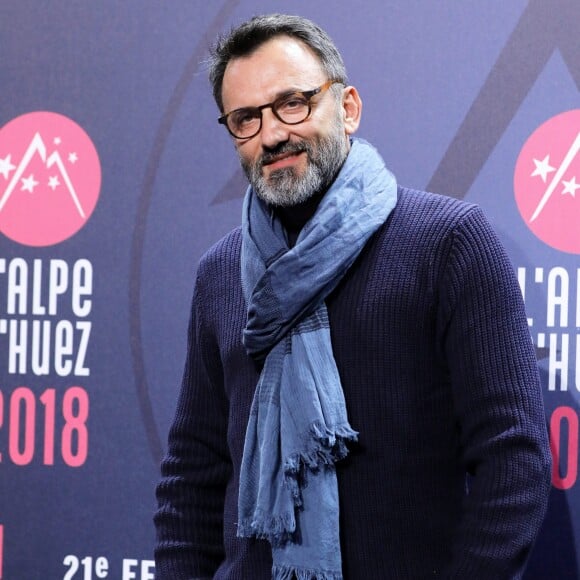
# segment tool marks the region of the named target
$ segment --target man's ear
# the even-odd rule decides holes
[[[343,101],[342,105],[344,113],[344,121],[346,133],[348,135],[355,133],[359,126],[362,112],[362,101],[356,88],[352,86],[348,86],[344,89],[343,96]]]

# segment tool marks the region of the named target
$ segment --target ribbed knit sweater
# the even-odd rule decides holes
[[[333,349],[345,395],[350,423],[360,434],[347,459],[337,464],[344,580],[458,578],[495,580],[520,578],[545,512],[549,488],[550,460],[538,372],[519,287],[506,254],[479,207],[446,197],[399,188],[399,202],[387,221],[371,239],[338,287],[327,299]],[[156,573],[157,580],[214,579],[265,580],[271,576],[271,553],[267,541],[236,538],[238,482],[247,420],[259,372],[240,342],[247,314],[240,283],[241,230],[236,229],[209,250],[200,262],[192,306],[187,359],[180,395],[158,490]]]

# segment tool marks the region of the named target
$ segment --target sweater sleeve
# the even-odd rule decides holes
[[[161,467],[162,478],[157,488],[158,510],[154,517],[157,533],[155,550],[156,580],[204,580],[212,577],[224,557],[223,538],[223,513],[225,490],[231,471],[231,462],[228,456],[226,422],[227,406],[223,392],[221,367],[218,353],[203,323],[202,294],[199,274],[194,294],[189,327],[187,357],[176,412],[169,434],[168,450]]]
[[[474,208],[462,217],[453,233],[445,271],[440,284],[440,328],[453,391],[454,403],[460,431],[461,452],[468,477],[468,490],[464,499],[462,522],[453,543],[453,560],[443,578],[500,579],[520,578],[545,514],[550,484],[550,457],[543,404],[536,359],[529,331],[520,289],[508,257],[480,209]]]

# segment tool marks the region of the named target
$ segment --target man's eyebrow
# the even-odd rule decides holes
[[[283,91],[282,91],[275,96],[274,100],[288,96],[289,96],[296,93],[300,93],[304,92],[304,89],[300,88],[290,88]]]
[[[235,111],[239,111],[250,110],[258,109],[265,104],[273,103],[278,100],[282,98],[290,96],[294,94],[304,92],[304,89],[300,88],[292,89],[294,88],[288,88],[290,89],[285,89],[276,94],[268,103],[263,103],[259,105],[252,105],[244,106],[233,109],[231,112]]]
[[[253,110],[258,109],[265,104],[273,103],[279,99],[290,96],[297,93],[300,94],[309,90],[302,87],[297,87],[295,88],[289,88],[285,89],[274,95],[274,97],[267,103],[263,103],[259,105],[251,105],[239,107],[231,110],[230,112],[237,111]]]

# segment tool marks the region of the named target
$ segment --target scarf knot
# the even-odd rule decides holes
[[[240,475],[238,536],[268,539],[272,546],[273,578],[279,580],[295,577],[301,579],[342,580],[340,547],[338,491],[335,463],[348,454],[348,441],[356,441],[358,434],[349,424],[344,395],[332,349],[325,299],[335,289],[370,237],[385,221],[396,204],[396,181],[374,148],[360,139],[354,139],[348,156],[334,183],[324,196],[311,220],[304,226],[293,249],[288,248],[281,222],[270,215],[269,209],[249,187],[244,202],[242,225],[242,285],[248,308],[243,340],[247,352],[263,365],[250,411]]]

